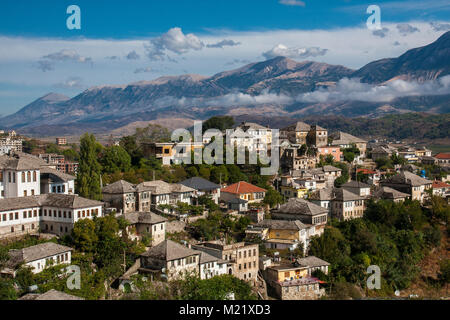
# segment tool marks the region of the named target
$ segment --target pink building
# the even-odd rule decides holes
[[[325,158],[326,157],[330,154],[333,156],[335,161],[341,161],[342,156],[343,158],[343,154],[341,151],[339,146],[325,146],[321,147],[317,147],[318,151],[319,158],[322,154]]]

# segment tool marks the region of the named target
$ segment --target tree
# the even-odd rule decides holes
[[[353,162],[355,158],[355,154],[352,152],[345,151],[343,153],[344,155],[344,159],[346,162],[351,163]]]
[[[131,157],[123,147],[119,146],[110,146],[104,150],[103,154],[101,158],[101,163],[103,167],[103,172],[108,173],[122,172],[126,172],[130,170],[131,166]]]
[[[97,159],[99,154],[100,148],[93,135],[85,133],[80,140],[80,156],[79,167],[76,181],[77,191],[80,196],[96,200],[101,200],[102,196],[100,185],[101,167]]]
[[[89,219],[83,219],[76,222],[72,231],[72,236],[75,247],[79,250],[83,252],[94,252],[98,238],[96,232],[96,227],[94,221]]]
[[[211,172],[211,180],[216,183],[221,183],[228,181],[229,177],[228,170],[226,166],[227,165],[220,165],[218,166],[214,166]]]
[[[279,204],[283,203],[283,196],[277,191],[272,187],[269,187],[267,190],[265,197],[263,201],[264,203],[269,205],[272,208]]]
[[[205,121],[202,126],[203,129],[203,133],[209,129],[217,129],[221,131],[232,128],[234,124],[235,123],[233,118],[229,116],[215,116]]]

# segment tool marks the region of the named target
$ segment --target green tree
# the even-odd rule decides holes
[[[203,132],[207,131],[209,129],[217,129],[221,131],[232,128],[234,124],[235,123],[233,118],[229,116],[215,116],[205,121],[202,126],[203,130]]]
[[[81,219],[76,222],[72,231],[72,236],[75,247],[79,250],[83,252],[94,252],[95,250],[98,239],[96,232],[96,227],[94,221],[89,219]]]
[[[131,166],[131,157],[123,147],[119,146],[112,146],[105,149],[101,158],[101,163],[103,168],[103,172],[109,173],[122,172],[126,172],[130,170]]]
[[[269,205],[272,208],[279,204],[283,203],[283,196],[277,191],[272,187],[270,187],[268,188],[263,201],[264,203]]]
[[[100,185],[101,166],[98,161],[99,147],[93,135],[87,133],[82,136],[80,143],[80,156],[79,167],[76,182],[77,192],[80,196],[95,200],[101,200],[102,196]]]

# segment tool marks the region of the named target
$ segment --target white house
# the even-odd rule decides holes
[[[103,217],[103,203],[98,201],[83,198],[76,195],[56,194],[44,194],[44,195],[15,198],[0,199],[0,238],[4,238],[12,236],[18,236],[30,233],[35,233],[39,231],[60,235],[69,234],[73,227],[74,223],[81,219],[91,219],[95,216]]]
[[[199,251],[201,255],[200,254],[199,270],[199,274],[201,279],[208,279],[212,277],[222,275],[227,273],[227,261],[222,260],[205,252]]]
[[[35,274],[42,272],[47,267],[56,265],[65,264],[70,265],[71,261],[72,248],[51,242],[47,242],[26,248],[15,250],[10,250],[9,253],[10,259],[6,264],[6,268],[1,273],[9,273],[15,275],[15,269],[22,264],[31,268],[31,271]]]

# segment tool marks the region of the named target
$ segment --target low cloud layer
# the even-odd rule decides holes
[[[131,60],[138,60],[140,59],[140,55],[135,51],[134,50],[132,51],[126,55],[126,59]]]
[[[279,44],[270,50],[261,54],[267,59],[271,59],[275,57],[280,56],[286,57],[294,59],[303,59],[311,57],[324,56],[328,51],[328,49],[323,49],[318,47],[298,48],[290,48],[282,44]]]
[[[396,26],[400,34],[401,34],[404,36],[415,32],[419,32],[420,30],[417,28],[409,24],[405,23],[403,24],[399,24]]]
[[[389,102],[400,97],[450,94],[450,76],[445,76],[437,80],[429,81],[422,83],[397,80],[378,86],[360,82],[358,78],[345,78],[338,81],[335,87],[325,88],[295,96],[291,96],[284,94],[271,93],[267,90],[258,95],[251,95],[239,92],[227,94],[219,97],[205,98],[181,98],[167,97],[155,101],[155,106],[160,108],[169,107],[210,107],[219,106],[223,107],[265,105],[290,105],[297,102],[314,104],[319,103],[332,103],[350,101],[381,102]]]
[[[410,82],[402,80],[395,80],[382,85],[376,86],[360,82],[359,79],[353,78],[352,79],[346,78],[339,80],[335,88],[319,89],[315,91],[299,95],[295,100],[299,102],[318,103],[322,103],[346,101],[389,102],[396,98],[402,97],[428,95],[435,95],[450,94],[450,76],[446,76],[436,80],[432,80],[420,83],[414,81]]]

